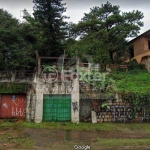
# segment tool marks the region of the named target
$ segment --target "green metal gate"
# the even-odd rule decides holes
[[[67,94],[68,95],[64,94],[60,94],[52,95],[45,94],[44,96],[43,111],[43,121],[71,121],[71,95]]]

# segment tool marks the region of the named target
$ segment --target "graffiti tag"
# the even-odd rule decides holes
[[[125,121],[129,119],[132,119],[131,112],[131,108],[128,106],[114,106],[114,121]]]
[[[78,112],[78,102],[72,102],[72,103],[74,114],[77,110]]]
[[[8,108],[8,106],[5,102],[3,105],[3,107]]]
[[[12,107],[12,116],[25,116],[25,112],[26,114],[25,109],[21,109],[20,107],[19,111],[17,107],[16,108]]]

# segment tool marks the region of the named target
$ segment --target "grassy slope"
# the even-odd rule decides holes
[[[143,72],[136,70],[138,71],[134,70],[136,71],[124,72],[116,72],[111,74],[110,77],[114,79],[116,84],[116,91],[121,92],[130,92],[141,93],[145,93],[150,92],[150,73],[148,73],[144,71]]]

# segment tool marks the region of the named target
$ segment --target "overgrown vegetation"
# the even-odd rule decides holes
[[[143,64],[138,64],[136,60],[135,60],[128,62],[129,67],[128,71],[122,71],[119,69],[108,74],[109,73],[101,73],[97,71],[83,71],[84,75],[84,78],[81,78],[81,79],[90,85],[100,94],[106,93],[108,95],[112,95],[116,92],[121,94],[123,100],[127,101],[132,108],[132,112],[134,118],[135,116],[136,111],[140,111],[142,109],[146,109],[150,107],[150,73],[148,73]],[[81,72],[82,74],[82,69]]]
[[[0,54],[0,70],[7,71],[9,71],[19,69],[33,69],[35,66],[35,49],[34,45],[36,40],[34,33],[35,34],[34,28],[30,25],[32,24],[25,23],[21,23],[15,18],[10,14],[2,9],[0,9]]]
[[[148,93],[150,90],[150,73],[144,72],[146,71],[133,70],[132,71],[126,72],[118,72],[120,71],[110,74],[110,77],[115,80],[116,88],[117,86],[116,92],[125,93],[130,93],[128,92],[137,93]]]
[[[16,82],[9,83],[5,82],[1,82],[0,85],[0,93],[26,93],[26,92],[28,85],[29,84],[23,83],[14,83]]]
[[[128,51],[127,37],[136,37],[144,23],[140,20],[144,17],[141,11],[124,12],[121,14],[120,8],[108,2],[100,7],[96,6],[90,9],[90,13],[85,13],[79,24],[69,23],[64,20],[69,18],[63,14],[66,10],[65,5],[62,0],[44,0],[44,4],[42,0],[33,0],[34,5],[34,17],[25,17],[26,22],[21,23],[10,14],[2,9],[0,9],[0,33],[0,64],[1,62],[0,70],[7,71],[18,69],[31,69],[35,68],[35,50],[37,50],[40,55],[51,56],[58,56],[66,51],[66,53],[72,56],[77,56],[83,58],[87,54],[93,58],[93,61],[104,65],[118,62],[117,57],[113,59],[113,53],[117,54],[116,57],[122,53],[126,54]],[[112,93],[117,92],[121,93],[124,99],[130,102],[135,111],[145,107],[150,107],[150,74],[146,70],[142,64],[138,64],[135,60],[129,63],[129,72],[122,72],[118,71],[104,77],[96,76],[97,72],[92,72],[86,75],[84,81],[94,87],[99,92],[106,93]],[[25,85],[12,83],[13,85],[2,83],[0,85],[0,93],[6,93],[21,92],[25,91]],[[98,81],[90,81],[97,77],[102,79]],[[80,36],[79,40],[75,39]]]
[[[109,1],[107,3],[91,8],[89,13],[84,13],[83,17],[79,23],[73,26],[72,30],[75,35],[77,34],[80,38],[81,39],[75,42],[72,41],[72,45],[67,46],[67,52],[74,56],[83,57],[87,54],[88,54],[93,57],[94,61],[101,64],[105,64],[116,63],[120,62],[118,55],[124,55],[124,59],[126,59],[125,54],[127,54],[128,50],[128,46],[126,38],[131,37],[136,37],[140,29],[143,25],[143,22],[140,20],[144,17],[142,12],[138,11],[139,10],[134,10],[130,12],[125,12],[121,13],[120,7],[116,5],[112,5]],[[113,54],[117,54],[115,58],[114,58]]]
[[[133,71],[135,71],[136,74],[136,70],[138,74],[139,72],[142,72],[143,73],[143,72],[147,72],[147,71],[144,64],[140,64],[136,61],[136,59],[133,59],[133,60],[128,62],[127,64],[129,65],[129,70],[131,73],[134,73]],[[132,71],[132,72],[131,72]]]
[[[64,53],[64,49],[66,52],[66,54],[77,57],[83,57],[87,54],[93,57],[94,61],[104,65],[107,64],[116,62],[118,60],[112,58],[113,53],[119,54],[123,52],[127,51],[127,42],[126,38],[130,37],[134,37],[138,34],[140,29],[143,25],[143,22],[140,20],[144,17],[142,12],[137,10],[130,12],[125,12],[121,13],[121,11],[117,5],[113,5],[109,2],[100,6],[101,7],[96,6],[90,9],[90,13],[85,13],[84,16],[78,24],[72,23],[67,22],[68,17],[63,14],[66,12],[65,2],[64,4],[62,0],[44,0],[33,0],[34,5],[33,10],[34,10],[33,15],[35,17],[27,16],[24,17],[25,21],[21,23],[10,14],[2,9],[0,9],[0,52],[0,64],[1,62],[0,70],[6,71],[7,70],[35,69],[36,62],[35,59],[35,51],[38,51],[39,55],[46,56],[57,57]],[[24,12],[28,13],[26,9]],[[77,37],[81,39],[76,40]]]
[[[138,111],[142,109],[146,109],[150,107],[150,75],[145,68],[145,66],[141,64],[137,64],[137,63],[135,60],[129,63],[130,64],[129,71],[125,72],[123,72],[117,71],[110,74],[110,77],[115,80],[115,83],[116,87],[115,92],[117,92],[121,94],[122,95],[122,99],[128,102],[132,108],[133,112],[133,117],[135,117],[136,110],[137,111]]]

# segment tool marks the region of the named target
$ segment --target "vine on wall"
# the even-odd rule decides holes
[[[136,112],[136,111],[140,111],[143,109],[150,109],[150,73],[148,72],[144,69],[138,69],[133,67],[132,70],[127,71],[129,72],[115,72],[111,74],[111,77],[115,80],[116,86],[117,87],[116,92],[121,93],[122,97],[122,99],[129,103],[132,108],[133,114],[134,117]]]

